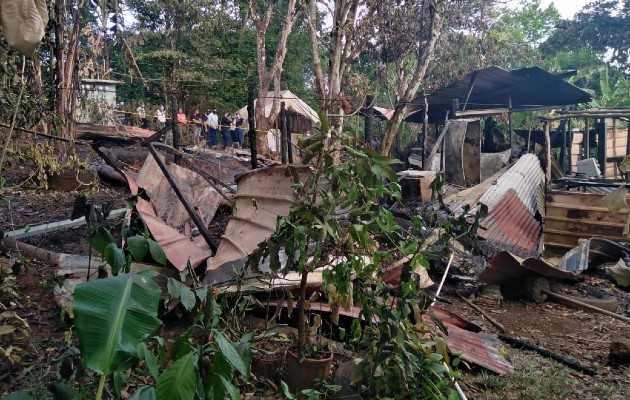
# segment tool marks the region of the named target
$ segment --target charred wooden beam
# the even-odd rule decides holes
[[[122,169],[104,152],[100,148],[98,143],[92,143],[91,147],[103,160],[117,172],[126,179],[126,175]]]
[[[251,161],[252,169],[258,169],[257,150],[256,133],[255,124],[254,105],[255,95],[254,82],[250,79],[248,83],[248,102],[247,107],[249,128],[248,132],[248,136],[250,144],[251,156]]]
[[[159,139],[162,135],[164,135],[173,128],[169,125],[166,125],[160,129],[154,133],[154,134],[147,138],[140,143],[144,146],[146,146],[150,143],[154,142]]]
[[[211,236],[201,218],[190,203],[185,197],[177,184],[157,153],[152,143],[147,145],[149,151],[155,160],[164,175],[189,215],[199,230],[200,233],[212,251],[216,254],[217,248],[215,244],[214,244]]]
[[[284,101],[280,103],[281,108],[280,113],[280,117],[281,123],[280,121],[281,139],[281,158],[282,164],[287,164],[288,160],[287,159],[288,152],[287,137],[288,136],[287,127],[286,103]]]
[[[157,146],[162,149],[169,152],[175,156],[180,156],[182,165],[183,166],[200,175],[205,180],[231,204],[233,201],[224,194],[219,186],[223,187],[232,193],[236,193],[236,190],[231,187],[220,180],[212,176],[201,169],[193,163],[183,154],[177,150],[167,145],[160,143],[153,143],[153,146]]]

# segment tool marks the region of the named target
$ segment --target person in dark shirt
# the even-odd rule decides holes
[[[236,117],[237,116],[234,115],[230,116],[230,136],[233,144],[234,143],[238,143],[237,131],[236,124]]]
[[[200,112],[199,109],[195,109],[194,113],[192,114],[190,119],[194,122],[193,129],[194,138],[196,143],[199,144],[202,138],[201,134],[202,124],[202,117]]]
[[[231,121],[227,112],[225,112],[221,120],[220,124],[222,136],[223,146],[224,149],[228,147],[230,144],[230,129]]]
[[[201,131],[201,136],[207,140],[208,134],[208,115],[210,112],[210,110],[206,110],[208,111],[204,113],[202,111],[201,116],[202,122]]]
[[[235,125],[236,125],[237,135],[239,146],[241,148],[243,148],[244,142],[244,131],[243,127],[244,121],[240,114],[236,114]]]

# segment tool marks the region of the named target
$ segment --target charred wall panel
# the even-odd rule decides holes
[[[628,241],[623,235],[624,226],[630,211],[626,208],[615,214],[609,212],[603,201],[604,194],[551,191],[546,194],[546,218],[544,232],[545,253],[563,254],[568,250],[576,246],[580,238],[602,237],[618,241]]]

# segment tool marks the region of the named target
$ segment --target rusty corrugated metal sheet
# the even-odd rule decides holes
[[[544,276],[552,279],[569,280],[577,280],[576,274],[558,269],[556,266],[541,258],[530,258],[524,259],[508,252],[502,251],[494,256],[479,276],[479,281],[485,283],[492,283],[500,285],[507,288],[515,287],[521,289],[523,281],[534,274]]]
[[[503,347],[496,336],[484,333],[475,333],[453,326],[448,325],[448,336],[445,337],[451,349],[455,352],[461,353],[461,358],[466,361],[470,362],[483,367],[500,375],[508,374],[514,371],[513,367],[507,359],[499,353],[498,348]]]
[[[509,189],[503,197],[495,206],[486,218],[482,222],[482,226],[486,229],[479,229],[480,236],[490,242],[497,251],[509,251],[521,257],[533,257],[538,256],[541,252],[540,246],[542,229],[541,222],[535,218],[528,210],[526,206],[522,203],[514,189]]]
[[[162,172],[153,156],[149,154],[146,159],[136,181],[138,185],[148,191],[151,195],[151,203],[154,207],[157,216],[173,228],[177,229],[187,223],[194,227],[194,223],[170,184]],[[210,224],[222,200],[221,195],[198,174],[174,163],[165,163],[165,156],[159,155],[162,162],[169,171],[180,191],[196,210],[199,216],[206,226]]]
[[[194,269],[213,254],[206,243],[202,241],[197,242],[193,241],[170,226],[157,216],[155,207],[149,202],[141,198],[137,199],[136,208],[143,221],[156,241],[163,250],[168,260],[180,271],[184,271],[189,263]],[[128,184],[133,195],[137,195],[139,188],[137,184],[133,178],[127,176]]]
[[[530,214],[535,215],[538,211],[541,216],[545,217],[544,198],[544,188],[545,176],[537,156],[530,154],[525,154],[501,176],[496,181],[480,198],[479,202],[487,205],[490,212],[505,195],[509,189],[513,189]]]
[[[610,212],[603,202],[603,194],[577,192],[549,191],[546,196],[546,202],[547,216],[544,229],[544,235],[545,251],[554,254],[562,254],[578,245],[578,240],[599,237],[616,241],[626,242],[630,240],[623,237],[623,231],[630,209],[624,208],[618,213],[614,214]]]

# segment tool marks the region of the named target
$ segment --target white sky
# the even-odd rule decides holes
[[[553,2],[563,18],[566,19],[572,19],[575,13],[579,11],[587,4],[591,3],[594,0],[541,0],[541,6],[543,9]]]
[[[572,19],[575,13],[579,11],[587,4],[591,3],[594,0],[540,0],[541,8],[546,8],[550,3],[554,3],[556,7],[559,11],[563,19]],[[506,5],[510,8],[519,8],[522,0],[508,0]]]

